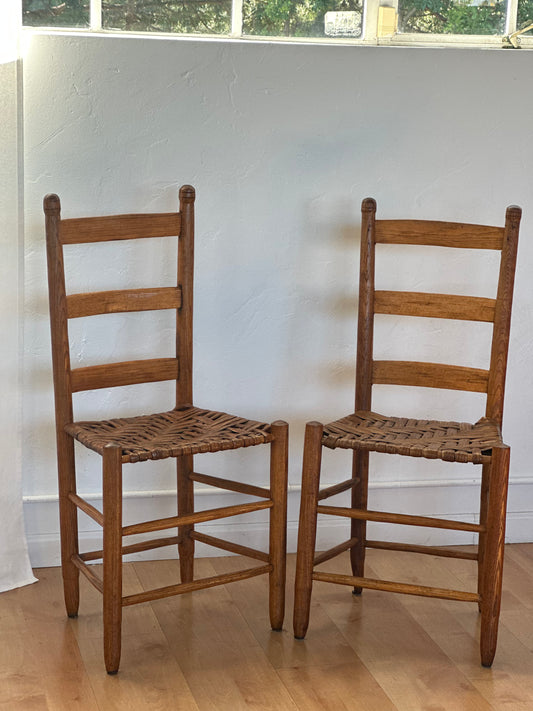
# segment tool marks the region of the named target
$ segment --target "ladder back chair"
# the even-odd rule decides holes
[[[417,220],[376,220],[376,202],[368,197],[362,204],[362,216],[356,378],[355,412],[332,423],[309,422],[306,426],[295,590],[294,631],[296,638],[304,638],[308,627],[312,586],[314,580],[353,586],[353,593],[358,594],[365,588],[478,603],[481,616],[480,652],[482,665],[491,666],[495,654],[501,594],[509,459],[510,449],[502,440],[501,431],[513,288],[521,209],[515,206],[508,207],[504,227]],[[482,466],[479,523],[468,523],[432,517],[368,510],[369,451],[477,464]],[[377,243],[387,245],[412,245],[493,250],[501,251],[496,299],[427,293],[375,290],[375,247]],[[493,323],[489,370],[444,364],[373,359],[374,314],[443,318]],[[486,414],[474,424],[390,417],[372,412],[372,388],[374,384],[417,386],[486,393]],[[469,559],[477,562],[478,584],[476,592],[466,592],[364,577],[365,548],[373,548]],[[366,521],[466,531],[478,534],[477,552],[462,552],[457,549],[370,540],[366,537]],[[323,447],[353,449],[352,477],[341,483],[321,489],[319,482]],[[351,518],[350,539],[324,552],[315,553],[317,513]],[[316,571],[314,567],[349,550],[352,575]],[[326,498],[351,489],[351,507],[327,506]]]
[[[120,663],[122,607],[268,574],[270,623],[273,629],[281,630],[284,614],[286,534],[287,451],[287,423],[280,421],[269,424],[192,406],[192,359],[194,220],[195,190],[189,185],[179,190],[179,212],[156,214],[134,214],[61,220],[59,196],[51,194],[44,198],[46,229],[59,484],[62,562],[65,602],[69,618],[78,616],[80,570],[103,595],[104,656],[107,673],[116,673]],[[66,294],[64,249],[72,245],[128,239],[174,237],[178,240],[177,286]],[[159,310],[172,309],[176,314],[176,356],[71,368],[68,320],[101,314]],[[176,457],[177,467],[177,516],[124,526],[122,522],[122,464]],[[99,421],[74,421],[73,393],[133,384],[175,380],[176,384],[176,407],[168,412]],[[270,444],[270,488],[266,488],[198,473],[193,467],[193,455],[260,445]],[[181,580],[170,586],[134,594],[122,595],[122,555],[178,544]],[[268,509],[270,520],[268,553],[195,531],[195,524]],[[74,439],[102,456],[102,512],[79,496],[76,490]],[[194,554],[195,540],[261,562],[239,571],[201,579],[194,579]],[[256,497],[257,501],[194,512],[194,482]],[[103,550],[79,552],[77,512],[78,508],[103,527]],[[151,533],[176,528],[178,534],[123,546],[123,537]],[[103,560],[103,577],[98,577],[89,561]]]

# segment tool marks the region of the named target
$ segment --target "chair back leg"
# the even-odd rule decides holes
[[[79,605],[79,571],[72,561],[73,556],[77,556],[79,551],[78,536],[78,520],[77,507],[69,498],[69,493],[76,493],[76,483],[74,449],[74,440],[64,432],[58,432],[57,440],[58,462],[60,527],[62,571],[65,603],[67,614],[71,619],[77,617]]]

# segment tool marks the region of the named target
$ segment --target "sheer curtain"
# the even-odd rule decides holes
[[[22,500],[20,482],[19,478],[13,475],[13,471],[6,471],[5,467],[0,476],[2,491],[0,502],[1,537],[0,550],[0,593],[21,586],[36,582],[29,561],[24,529],[22,511]]]
[[[0,462],[0,592],[36,581],[29,562],[23,522],[20,444],[21,440],[20,421],[20,380],[21,328],[20,319],[21,275],[22,269],[19,257],[22,241],[21,199],[19,182],[22,162],[20,134],[20,103],[18,45],[18,25],[20,14],[18,3],[8,1],[7,7],[2,3],[2,23],[0,27],[0,145],[0,213],[2,217],[0,225]]]

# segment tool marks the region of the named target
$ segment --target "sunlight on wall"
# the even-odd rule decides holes
[[[0,24],[0,64],[4,64],[18,60],[19,55],[19,40],[21,21],[21,9],[20,0],[5,0],[2,9],[2,21]]]

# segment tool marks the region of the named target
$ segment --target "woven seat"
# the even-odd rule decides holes
[[[58,195],[45,196],[46,228],[59,487],[62,568],[66,609],[70,618],[78,615],[80,571],[103,595],[104,654],[106,670],[112,674],[118,671],[121,653],[122,607],[268,574],[270,626],[280,630],[284,620],[285,589],[287,466],[288,425],[284,422],[262,423],[222,412],[202,409],[193,406],[193,340],[194,212],[195,190],[184,185],[179,192],[179,212],[61,219]],[[177,240],[177,277],[175,285],[67,294],[63,253],[80,244],[91,245],[105,241],[147,239],[151,247],[161,245],[160,238]],[[175,311],[175,356],[71,368],[68,321],[113,313],[118,320],[123,313],[164,310]],[[172,457],[176,459],[176,515],[123,526],[122,466],[126,463],[139,463]],[[176,396],[174,410],[152,414],[83,422],[74,420],[75,393],[170,380]],[[174,585],[123,596],[122,585],[122,556],[170,546],[178,548],[180,576]],[[267,487],[200,473],[194,468],[194,455],[268,444],[270,459]],[[269,511],[267,552],[197,530],[195,525],[261,511]],[[102,512],[77,493],[74,439],[102,458]],[[254,561],[254,566],[202,579],[194,576],[194,555],[196,541]],[[195,512],[194,483],[251,497],[255,500]],[[103,528],[103,550],[79,552],[78,509],[88,515]],[[89,562],[102,559],[104,576],[100,578]],[[175,535],[153,537],[152,533],[176,528]],[[124,537],[142,535],[134,544],[123,545]],[[129,320],[116,333],[117,340],[130,324]],[[162,267],[167,251],[165,245],[160,253]],[[127,265],[121,265],[121,276],[128,275]]]
[[[386,417],[376,413],[360,411],[324,426],[323,444],[329,448],[361,449],[366,451],[443,460],[452,462],[473,463],[477,464],[490,463],[491,448],[503,445],[499,427],[497,423],[483,417],[476,424]]]
[[[505,227],[418,220],[376,220],[376,201],[367,198],[362,205],[359,300],[355,401],[354,412],[331,423],[308,422],[305,434],[294,609],[294,635],[301,640],[308,628],[313,580],[352,586],[354,594],[360,594],[364,588],[477,603],[481,614],[480,639],[481,663],[490,667],[495,655],[501,595],[510,450],[502,440],[501,431],[514,277],[521,210],[514,206],[507,209]],[[434,517],[434,512],[422,515],[368,509],[370,456],[371,452],[481,465],[479,520],[475,523]],[[376,262],[387,245],[412,245],[420,251],[435,247],[457,250],[494,250],[500,253],[500,270],[495,298],[444,294],[377,290],[375,286]],[[448,364],[374,359],[374,323],[381,315],[481,322],[493,324],[489,370]],[[486,394],[485,415],[474,424],[381,415],[372,411],[372,389],[374,385],[449,389]],[[365,577],[365,552],[367,548],[468,559],[477,562],[478,584],[474,592]],[[399,541],[367,539],[367,521],[468,532],[479,536],[476,552]],[[343,481],[320,489],[322,448],[353,450],[351,475]],[[348,538],[331,549],[315,553],[318,515],[342,517],[351,521]],[[349,550],[351,574],[318,571],[315,567]],[[350,505],[325,505],[324,500],[350,490]],[[376,255],[376,244],[380,244],[380,254]]]
[[[75,422],[65,427],[67,432],[85,446],[101,454],[111,441],[122,449],[122,463],[128,463],[209,452],[214,452],[269,443],[272,439],[269,424],[248,420],[225,413],[191,407],[184,409],[155,414],[93,422]]]

